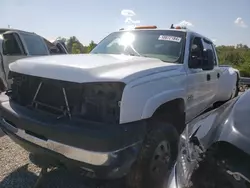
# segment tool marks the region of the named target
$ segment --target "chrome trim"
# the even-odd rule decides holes
[[[108,161],[109,157],[116,156],[116,154],[114,154],[118,151],[112,152],[98,152],[90,151],[82,149],[67,145],[59,143],[55,141],[50,140],[46,140],[46,141],[30,135],[26,133],[25,132],[24,130],[16,128],[2,118],[1,118],[0,122],[6,129],[10,131],[14,134],[23,139],[42,147],[53,151],[63,155],[64,156],[70,159],[76,160],[82,162],[94,165],[105,165]]]
[[[167,185],[164,185],[164,188],[178,188],[178,186],[176,176],[176,163],[172,169],[171,173],[168,179]]]

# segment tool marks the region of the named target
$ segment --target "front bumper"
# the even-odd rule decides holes
[[[130,126],[130,130],[122,132],[119,128],[110,132],[111,129],[107,128],[106,132],[100,132],[102,128],[97,129],[97,125],[93,129],[88,129],[83,125],[77,128],[73,125],[55,124],[49,123],[49,118],[42,120],[32,112],[20,106],[19,106],[7,101],[1,103],[0,110],[1,108],[2,117],[0,121],[0,126],[4,132],[25,149],[35,155],[48,159],[49,163],[53,162],[56,165],[60,163],[67,165],[79,167],[89,172],[90,176],[93,177],[108,179],[119,178],[127,174],[131,166],[136,159],[142,143],[142,135],[131,134],[131,127],[134,127],[135,133],[138,126],[144,126],[135,124]],[[106,137],[101,134],[120,134],[117,135],[106,138]],[[130,136],[130,138],[138,138],[131,142],[126,136]],[[98,144],[104,146],[103,148],[99,148]],[[90,140],[89,136],[96,136]],[[78,140],[81,143],[74,145]],[[115,125],[118,127],[123,127],[120,125]],[[53,129],[57,125],[57,130]],[[130,135],[125,134],[129,131]],[[92,143],[93,149],[90,149]],[[62,139],[64,135],[66,139]]]

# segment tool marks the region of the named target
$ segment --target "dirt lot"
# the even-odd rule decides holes
[[[16,144],[7,136],[3,136],[2,130],[0,133],[0,188],[33,188],[38,177],[40,169],[29,161],[28,153]],[[84,179],[80,174],[73,172],[69,172],[63,168],[61,169],[56,169],[49,172],[42,180],[42,187],[49,188],[98,188],[109,188],[113,187],[118,188],[116,187],[122,188],[121,182],[111,182],[113,183],[108,182],[92,181],[88,179]]]

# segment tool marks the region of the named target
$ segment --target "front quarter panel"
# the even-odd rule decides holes
[[[163,104],[169,101],[179,98],[185,99],[185,93],[186,85],[185,81],[186,77],[186,73],[181,65],[180,68],[175,70],[168,71],[155,74],[144,77],[130,83],[126,86],[122,97],[121,106],[120,123],[124,123],[136,121],[144,119],[150,118],[158,107]]]
[[[221,133],[218,136],[218,141],[224,141],[230,143],[238,148],[242,150],[246,153],[250,155],[250,103],[250,91],[248,91],[242,95],[237,101],[234,105],[230,114],[226,120],[222,130],[221,129]]]
[[[190,129],[188,133],[189,137],[193,136],[197,137],[205,152],[209,148],[214,144],[220,142],[226,142],[231,144],[242,150],[250,155],[250,130],[249,126],[250,120],[250,90],[239,97],[232,100],[228,102],[219,108],[211,112],[202,119],[198,118],[199,119],[187,126]]]

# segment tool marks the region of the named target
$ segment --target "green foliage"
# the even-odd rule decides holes
[[[88,53],[92,51],[96,46],[97,44],[93,42],[95,41],[91,41],[88,47]]]
[[[242,76],[246,77],[250,77],[250,48],[246,45],[240,44],[235,45],[237,46],[220,46],[216,47],[217,53],[218,53],[219,63],[221,64],[225,64],[230,65],[236,68],[240,71],[241,75]]]
[[[66,43],[66,47],[67,47],[69,53],[76,54],[85,53],[89,53],[97,44],[93,41],[91,41],[89,45],[86,46],[82,45],[82,43],[74,36],[73,36],[68,39],[62,38],[63,37],[58,37],[58,39],[62,40]]]
[[[80,48],[79,43],[74,42],[72,46],[72,54],[80,54],[81,52]]]

